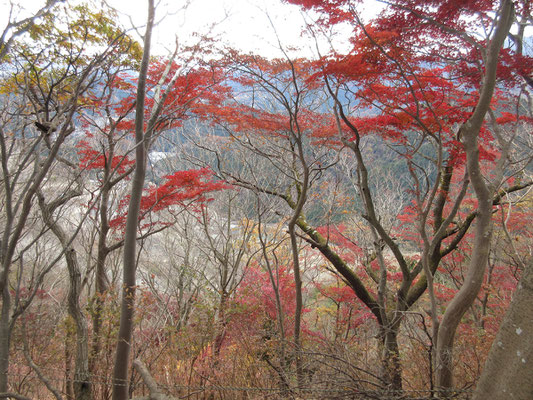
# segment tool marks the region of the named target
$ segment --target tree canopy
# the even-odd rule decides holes
[[[272,21],[280,58],[229,48],[212,31],[177,40],[167,57],[152,52],[163,6],[147,0],[145,23],[131,28],[121,25],[123,11],[103,3],[48,0],[30,16],[17,20],[19,5],[13,3],[0,42],[1,263],[0,364],[0,398],[112,399],[214,398],[444,398],[530,398],[532,362],[528,282],[531,277],[532,102],[531,3],[525,0],[392,0],[376,2],[380,12],[367,13],[368,2],[348,0],[285,0],[299,9],[306,23],[300,41],[315,54],[298,53]]]

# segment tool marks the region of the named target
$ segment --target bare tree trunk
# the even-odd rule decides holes
[[[104,296],[108,289],[108,285],[105,266],[107,257],[109,253],[106,243],[109,226],[107,214],[108,212],[109,192],[108,183],[109,176],[107,168],[104,174],[104,185],[102,188],[102,195],[100,201],[100,229],[98,233],[98,239],[97,256],[95,274],[95,291],[93,299],[93,309],[92,314],[93,322],[93,336],[91,345],[90,360],[90,369],[93,374],[96,368],[95,364],[100,352],[101,342],[102,313],[104,305]]]
[[[505,317],[494,340],[474,395],[473,400],[527,400],[533,398],[533,343],[533,310],[531,306],[533,302],[533,262],[524,271]]]
[[[144,131],[144,115],[146,87],[146,81],[150,56],[150,49],[155,10],[153,0],[148,0],[148,17],[144,40],[144,50],[138,80],[135,116],[135,128],[136,162],[132,184],[125,231],[123,263],[123,282],[120,323],[117,341],[116,355],[113,376],[113,400],[127,400],[129,391],[128,378],[130,347],[133,329],[133,323],[135,300],[136,270],[136,249],[137,231],[141,200],[146,171],[148,141]]]
[[[358,130],[345,115],[343,107],[336,94],[331,87],[326,76],[325,81],[327,88],[335,103],[334,111],[336,116],[339,133],[342,137],[341,121],[354,133],[355,141],[349,141],[342,139],[343,144],[352,150],[357,162],[357,179],[359,194],[366,212],[363,217],[368,223],[374,237],[375,247],[380,266],[380,279],[377,301],[365,302],[377,319],[380,327],[383,345],[382,364],[382,377],[390,389],[400,392],[402,388],[402,371],[397,340],[397,336],[401,320],[401,316],[396,317],[387,315],[387,298],[386,294],[387,274],[379,241],[390,248],[400,266],[404,279],[404,284],[410,282],[410,273],[400,249],[383,227],[376,212],[375,205],[369,184],[368,171],[361,152],[360,143],[360,135]],[[362,300],[358,287],[353,287],[355,293]],[[399,305],[404,308],[404,303]]]
[[[23,193],[21,197],[21,205],[18,220],[16,219],[13,211],[11,178],[7,163],[4,132],[0,128],[0,145],[2,157],[2,168],[5,191],[6,210],[7,218],[0,248],[0,260],[2,267],[0,275],[0,289],[2,293],[2,309],[0,321],[0,392],[8,392],[7,384],[8,380],[7,376],[9,364],[9,350],[11,330],[14,322],[10,315],[11,297],[9,290],[9,276],[16,248],[27,222],[35,195],[48,172],[59,150],[60,146],[68,135],[74,130],[65,124],[60,131],[56,140],[48,155],[40,164],[40,169],[35,168],[34,174],[31,178],[32,183]],[[75,110],[71,110],[68,115],[67,120],[71,120]]]
[[[291,244],[291,250],[293,261],[293,268],[295,287],[295,301],[294,324],[294,343],[296,358],[296,371],[298,387],[303,389],[304,385],[304,378],[302,361],[301,330],[301,322],[303,307],[302,284],[298,245],[296,233],[296,224],[302,213],[303,207],[307,199],[307,194],[309,183],[309,169],[306,163],[302,143],[301,135],[298,127],[296,136],[298,158],[301,164],[303,178],[301,183],[297,181],[298,197],[296,205],[293,211],[293,215],[288,224],[288,228]]]
[[[0,317],[0,392],[8,392],[8,384],[9,354],[11,334],[10,321],[11,297],[8,286],[5,284],[2,294],[2,307]]]
[[[111,191],[114,187],[125,179],[132,172],[132,168],[121,174],[120,174],[112,162],[106,162],[104,165],[100,200],[99,205],[99,219],[96,262],[95,269],[95,291],[92,300],[92,314],[93,336],[91,346],[89,363],[91,372],[95,373],[97,361],[100,355],[101,343],[101,331],[103,320],[103,312],[106,299],[106,295],[109,289],[109,282],[107,276],[106,263],[107,259],[111,252],[120,248],[123,244],[121,240],[108,247],[108,235],[110,230],[109,211]],[[106,158],[111,161],[115,156],[115,149],[116,145],[114,138],[116,126],[121,119],[113,122],[107,135],[108,152]]]
[[[72,265],[69,269],[70,283],[68,298],[68,305],[69,313],[75,321],[76,327],[76,352],[74,382],[74,392],[76,400],[89,400],[92,398],[91,391],[91,378],[89,368],[88,335],[87,322],[79,304],[79,300],[81,285],[81,274],[79,268],[74,268],[77,264],[76,252],[72,248],[66,253],[67,265]]]
[[[395,391],[401,390],[402,386],[402,370],[397,335],[398,337],[399,322],[393,326],[386,327],[382,326],[380,327],[381,333],[381,339],[382,353],[381,364],[382,368],[381,377],[384,383],[388,385],[388,389]]]
[[[443,394],[452,388],[453,384],[453,350],[455,333],[463,315],[470,307],[476,298],[482,285],[486,265],[488,258],[492,232],[491,213],[484,212],[480,211],[476,226],[475,233],[476,237],[467,275],[463,285],[446,310],[439,328],[437,342],[436,377],[437,382],[437,387],[443,390]],[[479,203],[479,208],[487,208],[486,203],[484,206]],[[488,207],[492,208],[492,202],[490,201]]]
[[[224,340],[227,322],[226,319],[226,313],[228,294],[224,289],[220,298],[218,312],[217,320],[215,324],[215,328],[214,353],[214,360],[215,366],[218,362],[218,360],[222,346]]]
[[[289,223],[289,230],[291,241],[291,245],[293,257],[293,268],[295,287],[295,300],[294,331],[294,342],[296,357],[296,371],[298,388],[304,388],[304,381],[301,339],[300,335],[301,331],[301,320],[303,308],[302,283],[299,259],[299,255],[294,222]]]
[[[72,330],[70,326],[71,320],[69,315],[67,318],[67,323],[66,334],[64,343],[65,349],[65,390],[67,400],[74,400],[73,376],[72,375],[72,354],[71,347],[74,340]]]
[[[134,367],[141,376],[145,384],[149,390],[149,396],[146,398],[136,398],[133,400],[139,400],[143,399],[150,400],[174,400],[177,398],[164,395],[151,375],[149,371],[143,363],[138,359],[132,362]]]
[[[290,387],[287,377],[288,364],[286,354],[286,337],[284,323],[284,313],[280,293],[278,280],[276,278],[279,265],[277,263],[277,258],[274,256],[275,266],[273,267],[267,252],[268,248],[267,242],[263,236],[262,219],[262,214],[260,208],[260,199],[257,195],[258,237],[261,247],[264,263],[268,272],[270,282],[274,292],[276,308],[277,320],[280,337],[279,360],[280,358],[279,367],[275,366],[269,359],[269,355],[265,354],[265,360],[276,372],[278,374],[280,386],[283,394],[288,394]]]
[[[501,5],[498,24],[485,56],[485,74],[479,99],[473,114],[460,129],[459,136],[463,138],[467,159],[467,168],[470,180],[478,200],[478,216],[476,224],[474,246],[464,283],[447,308],[439,328],[437,346],[436,373],[436,385],[441,391],[441,395],[445,397],[449,395],[453,385],[453,349],[455,332],[464,314],[474,302],[481,287],[488,259],[492,229],[492,212],[494,188],[486,183],[480,167],[478,136],[486,114],[489,109],[495,86],[499,52],[507,36],[513,20],[513,3],[509,0],[502,0]]]
[[[74,197],[81,195],[81,191],[74,190],[64,194],[59,198],[51,202],[49,205],[45,204],[43,195],[39,190],[38,195],[39,204],[42,211],[44,221],[60,242],[63,250],[69,275],[69,289],[67,298],[68,308],[68,313],[75,323],[76,329],[75,339],[76,343],[74,383],[74,396],[76,400],[89,400],[92,398],[91,393],[91,379],[89,369],[88,332],[87,323],[85,316],[81,308],[79,301],[81,294],[81,270],[78,261],[76,252],[62,227],[53,218],[53,211]]]

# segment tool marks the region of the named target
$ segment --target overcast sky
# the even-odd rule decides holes
[[[210,32],[218,37],[221,41],[245,52],[254,52],[269,57],[281,57],[282,53],[279,49],[276,32],[284,47],[301,47],[301,52],[292,54],[311,56],[315,53],[315,46],[312,40],[301,36],[305,25],[305,18],[299,7],[277,0],[189,0],[186,7],[187,0],[156,0],[157,7],[156,16],[159,23],[154,33],[153,44],[153,53],[165,55],[174,44],[176,35],[183,44],[192,37],[192,33],[205,34]],[[122,25],[129,29],[133,24],[140,27],[145,24],[147,13],[147,0],[104,0],[118,11]],[[27,16],[45,4],[45,0],[13,0],[27,10],[21,13],[20,17]],[[10,0],[0,0],[0,21],[5,27]],[[377,2],[368,0],[365,3],[367,17],[377,12]],[[80,3],[84,0],[66,0],[70,3]],[[330,46],[322,42],[323,51]],[[345,40],[349,35],[343,34]],[[93,0],[98,3],[103,0]]]
[[[304,24],[304,18],[298,7],[284,3],[278,0],[192,0],[185,10],[180,8],[184,1],[162,0],[156,12],[157,19],[161,20],[156,30],[153,43],[157,52],[163,52],[165,46],[169,47],[174,43],[174,35],[184,41],[191,37],[191,33],[203,34],[209,32],[212,25],[216,26],[212,31],[221,40],[246,52],[250,51],[259,52],[264,55],[273,56],[280,56],[275,33],[277,31],[285,46],[305,45],[306,41],[302,41],[301,34]],[[108,0],[121,13],[132,15],[135,23],[139,25],[143,24],[146,18],[147,6],[145,1],[121,0]],[[129,20],[124,16],[123,24],[130,26]]]

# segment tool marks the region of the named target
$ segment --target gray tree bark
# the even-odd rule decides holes
[[[148,0],[148,16],[146,29],[144,37],[144,49],[138,79],[135,114],[135,167],[133,175],[125,229],[123,257],[123,282],[121,306],[121,313],[113,376],[113,400],[127,400],[129,391],[128,374],[131,343],[135,302],[136,275],[137,257],[136,244],[138,239],[137,232],[140,213],[140,207],[145,180],[148,151],[150,144],[165,102],[176,81],[180,75],[180,70],[176,71],[170,80],[166,83],[166,79],[171,71],[171,66],[178,51],[177,45],[174,53],[170,58],[163,74],[153,91],[153,97],[154,103],[145,127],[145,112],[146,84],[150,59],[151,39],[155,15],[155,0]]]
[[[473,400],[526,400],[533,399],[533,339],[533,262],[525,270],[492,346],[474,394]]]
[[[75,249],[72,246],[71,241],[62,227],[53,219],[53,211],[74,197],[81,195],[81,191],[74,190],[64,194],[64,195],[47,205],[44,200],[42,193],[38,192],[38,199],[45,223],[55,235],[62,246],[69,275],[69,289],[67,298],[68,312],[75,324],[76,328],[75,340],[76,339],[74,386],[74,395],[76,400],[89,400],[92,398],[91,393],[91,379],[89,370],[88,331],[86,317],[79,302],[81,295],[81,270]]]
[[[144,50],[138,80],[135,116],[135,127],[136,163],[132,182],[131,193],[125,230],[123,264],[123,282],[121,306],[121,314],[113,376],[113,400],[127,400],[129,391],[128,377],[130,348],[133,329],[133,323],[135,300],[136,270],[136,251],[137,231],[141,200],[146,171],[148,141],[145,136],[144,125],[144,115],[147,73],[150,59],[150,49],[155,10],[153,0],[148,0],[148,17],[144,40]]]
[[[453,384],[453,349],[456,330],[464,314],[475,300],[482,284],[487,264],[492,234],[492,216],[493,198],[495,191],[494,185],[487,183],[482,173],[479,155],[478,138],[485,116],[488,112],[496,83],[496,74],[499,52],[510,29],[513,19],[513,3],[509,0],[502,0],[499,15],[499,20],[493,37],[488,46],[485,56],[485,73],[479,99],[472,115],[460,129],[459,134],[463,138],[467,161],[467,167],[469,178],[478,200],[478,217],[476,223],[474,245],[467,273],[463,285],[453,299],[445,311],[438,333],[436,361],[436,383],[443,397],[450,395]]]

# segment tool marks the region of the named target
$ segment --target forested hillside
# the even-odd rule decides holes
[[[177,40],[167,57],[154,51],[156,33],[165,17],[165,4],[147,0],[143,25],[131,27],[124,17],[129,7],[117,10],[102,1],[36,0],[41,8],[26,10],[22,1],[1,5],[7,17],[0,41],[0,293],[0,399],[112,400],[141,399],[533,399],[532,191],[533,116],[530,0],[392,0],[388,1],[324,0],[288,0],[307,22],[300,41],[313,55],[292,48],[293,39],[277,34],[278,59],[229,47],[220,36],[205,32]]]

